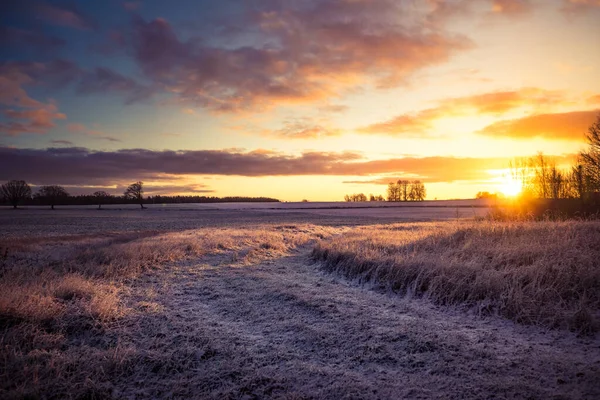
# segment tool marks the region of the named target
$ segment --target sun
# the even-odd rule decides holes
[[[522,190],[522,183],[517,180],[512,179],[508,179],[502,184],[501,188],[501,192],[506,196],[509,197],[514,197],[520,194]]]

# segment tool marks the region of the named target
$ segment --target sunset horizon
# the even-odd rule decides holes
[[[560,168],[570,169],[586,145],[585,133],[600,113],[599,38],[600,3],[595,0],[386,1],[366,0],[311,1],[294,4],[276,0],[252,3],[179,1],[176,7],[153,1],[113,1],[103,4],[34,0],[1,5],[0,56],[0,181],[25,180],[34,189],[46,185],[62,185],[72,196],[101,190],[119,196],[132,182],[143,181],[146,196],[167,195],[269,197],[285,201],[343,201],[345,194],[361,193],[386,196],[387,185],[398,180],[419,180],[426,185],[428,199],[470,199],[481,191],[515,197],[521,189],[511,180],[510,162],[541,153]]]

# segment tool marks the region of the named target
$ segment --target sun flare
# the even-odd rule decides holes
[[[522,190],[522,183],[516,180],[511,179],[507,179],[502,185],[500,190],[503,194],[508,197],[514,197],[520,194]]]

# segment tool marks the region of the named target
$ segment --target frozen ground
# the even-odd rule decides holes
[[[128,301],[131,307],[154,307],[156,314],[130,319],[125,322],[122,346],[155,360],[158,372],[144,371],[138,383],[114,382],[118,396],[143,398],[160,397],[238,398],[409,399],[600,399],[600,341],[563,332],[516,325],[505,320],[468,315],[461,311],[434,307],[428,301],[403,299],[393,294],[356,286],[352,283],[324,273],[308,259],[309,246],[291,255],[252,265],[237,265],[230,260],[219,258],[186,262],[158,274],[149,274],[139,279]],[[163,380],[155,377],[178,365],[182,367]],[[140,328],[148,335],[139,336]]]
[[[131,205],[103,206],[102,211],[93,206],[57,206],[56,210],[51,210],[47,207],[25,207],[17,210],[7,207],[0,207],[0,235],[11,236],[31,236],[87,234],[106,232],[141,231],[173,231],[203,227],[236,226],[253,226],[259,224],[300,223],[312,223],[331,226],[359,225],[413,221],[448,220],[459,218],[472,218],[476,216],[484,216],[489,210],[485,203],[474,200],[460,200],[456,201],[438,201],[411,203],[347,203],[343,202],[331,203],[244,203],[147,205],[147,210],[140,210],[139,206]]]
[[[481,317],[465,310],[435,306],[426,300],[404,298],[377,288],[362,287],[353,282],[326,273],[309,259],[310,243],[285,254],[271,253],[268,246],[259,248],[261,257],[254,262],[241,259],[242,255],[228,250],[171,263],[123,282],[121,302],[128,311],[120,320],[102,326],[101,331],[65,332],[68,347],[48,354],[35,350],[23,359],[41,360],[47,358],[58,365],[68,364],[60,379],[70,383],[69,365],[106,364],[107,368],[81,380],[91,398],[257,398],[468,399],[600,399],[600,337],[579,337],[572,332],[519,325],[494,316]],[[275,225],[306,223],[339,227],[340,235],[351,226],[404,221],[468,218],[484,209],[464,207],[345,209],[328,208],[279,210],[150,207],[145,211],[129,208],[99,211],[79,208],[0,210],[0,237],[66,236],[72,239],[80,236],[129,231],[161,232],[210,227],[235,227],[252,232]],[[4,371],[8,380],[14,371]]]

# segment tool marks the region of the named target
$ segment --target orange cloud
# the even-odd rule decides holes
[[[135,18],[133,40],[135,58],[145,75],[157,85],[174,94],[182,103],[205,107],[217,111],[236,111],[248,109],[264,109],[282,103],[303,103],[334,98],[348,90],[364,85],[373,84],[381,88],[402,85],[410,75],[426,67],[447,61],[452,55],[472,47],[470,39],[441,31],[403,25],[400,17],[404,11],[399,3],[388,1],[316,0],[299,7],[290,7],[284,10],[266,2],[263,8],[250,10],[242,25],[253,27],[252,33],[268,39],[268,45],[247,46],[236,48],[214,48],[201,41],[183,42],[165,19],[157,19],[147,22],[140,18]]]
[[[600,0],[563,0],[563,4],[562,11],[568,14],[584,12],[591,9],[600,7]]]
[[[422,137],[432,129],[434,120],[446,117],[485,114],[499,115],[521,107],[535,105],[536,107],[558,105],[567,103],[563,95],[559,92],[551,91],[535,88],[524,88],[513,91],[493,92],[457,98],[450,98],[439,101],[437,107],[423,110],[414,113],[397,116],[388,121],[359,128],[356,132],[369,134],[378,133],[391,135],[404,134],[409,136]]]
[[[600,94],[598,94],[593,96],[592,96],[587,99],[587,103],[593,105],[600,104]]]
[[[55,104],[49,103],[40,108],[34,109],[17,110],[9,109],[2,113],[9,119],[9,123],[0,123],[0,130],[11,136],[16,136],[22,133],[34,133],[43,134],[55,126],[54,121],[58,119],[66,119],[66,115],[59,112]]]
[[[493,0],[492,5],[492,11],[493,13],[509,15],[519,15],[527,13],[531,10],[532,6],[530,0]]]
[[[542,137],[548,139],[582,140],[590,125],[594,122],[599,111],[580,111],[563,113],[545,114],[534,115],[519,119],[500,121],[489,125],[477,133],[485,135],[526,139],[524,138]]]
[[[285,139],[315,139],[333,136],[339,136],[342,132],[339,130],[324,126],[321,124],[315,123],[308,119],[304,118],[300,118],[296,119],[291,119],[284,122],[284,127],[277,130],[264,131],[263,133],[269,136],[273,136]]]

